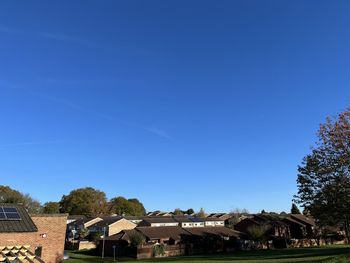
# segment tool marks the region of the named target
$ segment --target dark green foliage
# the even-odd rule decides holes
[[[106,206],[107,202],[105,193],[90,187],[85,187],[87,188],[82,188],[71,191],[67,196],[63,196],[60,202],[61,212],[64,213],[68,213],[71,215],[84,215],[88,217],[98,216],[105,214],[106,210]]]
[[[60,206],[59,202],[48,202],[43,205],[42,212],[45,214],[55,214],[60,213]]]
[[[195,213],[195,212],[192,208],[185,210],[181,210],[180,208],[176,208],[173,213],[175,215],[191,215]]]
[[[89,230],[86,228],[84,228],[80,230],[79,233],[79,238],[80,240],[84,240],[89,234]]]
[[[137,199],[127,199],[123,197],[117,197],[112,199],[111,199],[109,203],[108,204],[108,209],[109,213],[114,214],[129,216],[144,216],[146,212],[144,207],[142,203]]]
[[[300,210],[299,209],[296,204],[293,203],[291,209],[291,214],[301,214]]]
[[[189,210],[188,208],[185,212],[185,214],[190,215],[194,214],[195,212],[191,207]]]
[[[145,238],[140,232],[134,231],[130,236],[130,242],[131,246],[136,247],[140,246],[144,244],[146,239]]]
[[[159,256],[163,256],[165,253],[166,248],[164,244],[155,244],[153,248],[153,252],[155,257]]]
[[[268,232],[269,228],[267,226],[263,226],[253,225],[247,229],[248,238],[251,240],[263,243],[268,241]]]
[[[173,214],[177,216],[182,215],[184,215],[184,213],[181,209],[177,208],[176,208],[173,213]]]

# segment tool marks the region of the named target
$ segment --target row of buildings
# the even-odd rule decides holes
[[[170,249],[168,255],[178,255],[208,252],[231,251],[237,249],[248,249],[255,245],[275,247],[275,248],[298,247],[317,245],[316,224],[312,217],[299,214],[245,214],[239,215],[235,214],[215,213],[200,218],[193,215],[174,215],[170,213],[160,213],[156,215],[152,214],[142,217],[114,216],[89,218],[80,217],[71,218],[67,226],[66,244],[67,248],[84,249],[97,247],[100,252],[104,246],[104,254],[130,255],[140,258],[155,256],[151,248],[159,245],[163,245]],[[254,227],[264,229],[267,241],[264,245],[256,239],[251,231]],[[136,236],[142,236],[144,241],[135,248],[134,240]]]
[[[174,215],[169,213],[153,214],[141,217],[117,216],[119,215],[88,218],[81,216],[69,216],[65,214],[31,215],[20,205],[6,204],[0,204],[0,262],[28,262],[55,263],[63,261],[64,249],[96,249],[97,253],[106,255],[129,256],[140,258],[147,258],[159,256],[187,255],[225,251],[232,251],[238,249],[249,249],[258,244],[277,248],[319,245],[316,241],[326,237],[320,235],[313,218],[300,214],[234,214],[217,213],[202,217],[197,217],[193,215]],[[251,230],[255,228],[264,229],[267,243],[263,244],[253,234]],[[328,238],[334,238],[334,232],[337,236],[336,240],[341,240],[341,229],[333,229],[333,235]]]

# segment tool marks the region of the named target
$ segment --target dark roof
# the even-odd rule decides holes
[[[185,223],[183,222],[187,223],[187,222],[191,223],[193,222],[192,218],[190,218],[186,216],[175,216],[173,217],[175,221],[182,223]]]
[[[119,216],[110,216],[108,217],[100,217],[102,220],[88,227],[88,228],[95,227],[101,227],[108,226],[123,219],[123,217]]]
[[[206,222],[213,221],[224,221],[224,220],[219,218],[213,217],[207,217],[205,218],[200,218],[202,222],[203,221],[208,221]]]
[[[161,216],[157,217],[144,217],[143,220],[144,221],[148,223],[177,223],[177,221],[175,221],[173,217],[168,217]]]
[[[230,229],[226,227],[197,227],[195,228],[186,228],[186,231],[193,235],[197,236],[216,235],[222,237],[238,237],[240,236],[240,232],[233,230]]]
[[[306,216],[302,214],[290,214],[290,216],[291,218],[301,222],[304,224],[306,224],[312,226],[316,226],[316,223],[313,217],[309,216]]]
[[[170,226],[168,227],[139,227],[135,228],[136,230],[140,232],[145,236],[150,239],[173,238],[172,239],[176,240],[180,240],[182,235],[188,235],[188,232],[182,228],[177,226]]]
[[[282,219],[284,221],[288,223],[289,225],[289,223],[293,223],[298,225],[302,227],[306,227],[304,226],[306,225],[301,222],[290,217],[286,217]]]
[[[254,220],[260,222],[264,224],[268,224],[272,226],[287,226],[287,224],[281,220],[283,219],[281,218],[277,215],[265,214],[256,214],[258,215],[254,215]]]
[[[136,232],[137,232],[137,231],[133,229],[134,230],[124,230],[119,233],[116,234],[108,237],[107,236],[105,240],[124,240],[129,242],[130,241],[130,237]]]
[[[16,208],[21,219],[19,220],[0,220],[0,233],[29,232],[37,232],[38,230],[36,226],[28,213],[22,205],[12,204],[0,204],[0,206],[5,207],[12,207]]]
[[[76,220],[69,223],[68,226],[83,226],[84,224],[97,218],[98,217],[88,218],[84,217],[86,218],[81,218]]]

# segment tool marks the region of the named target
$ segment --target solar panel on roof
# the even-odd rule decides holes
[[[4,212],[7,213],[7,212],[12,213],[18,213],[17,209],[13,207],[3,207]]]
[[[20,214],[18,212],[17,208],[13,207],[6,207],[0,206],[0,220],[21,220]]]
[[[17,213],[5,213],[5,215],[7,218],[8,219],[20,219],[20,215]]]

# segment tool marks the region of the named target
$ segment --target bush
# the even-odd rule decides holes
[[[131,246],[136,247],[137,247],[144,244],[145,242],[145,238],[141,233],[134,231],[130,236],[130,240]]]
[[[155,244],[153,248],[153,252],[155,257],[158,256],[163,256],[165,253],[166,248],[164,244]]]

